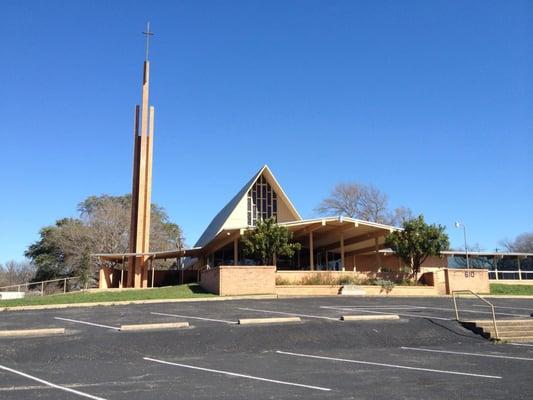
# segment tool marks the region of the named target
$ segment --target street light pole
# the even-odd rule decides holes
[[[462,222],[458,221],[454,223],[456,224],[455,225],[458,229],[461,225],[463,227],[464,241],[465,249],[466,261],[467,265],[467,269],[470,269],[469,261],[469,257],[467,244],[466,231],[466,227]]]

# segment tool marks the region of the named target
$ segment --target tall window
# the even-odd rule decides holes
[[[250,190],[248,193],[247,203],[248,219],[248,226],[256,226],[258,220],[263,220],[269,218],[273,218],[277,220],[277,196],[276,194],[263,176],[261,176]]]

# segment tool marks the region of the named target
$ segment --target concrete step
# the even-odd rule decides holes
[[[517,337],[529,336],[533,336],[533,331],[529,330],[503,331],[498,330],[498,333],[500,337],[506,336]],[[493,338],[495,336],[494,331],[495,330],[483,330],[483,333],[489,335]]]
[[[533,318],[531,319],[515,319],[511,320],[499,319],[496,320],[498,326],[506,326],[523,325],[527,325],[533,327]],[[493,325],[493,321],[491,320],[472,320],[470,321],[465,321],[464,323],[474,324],[478,326],[489,326]]]
[[[504,340],[508,342],[512,342],[529,343],[533,343],[533,335],[531,336],[523,337],[525,336],[520,337],[516,337],[510,336],[501,337],[500,340]]]
[[[528,331],[533,332],[533,328],[529,326],[525,325],[506,326],[502,326],[499,324],[497,324],[497,328],[499,332],[503,332],[522,331]],[[474,326],[478,329],[482,329],[484,331],[489,331],[494,330],[494,325],[489,325],[491,326]]]
[[[533,319],[523,319],[521,320],[497,320],[496,323],[498,331],[499,340],[512,341],[529,342],[533,341]],[[475,320],[473,321],[463,321],[462,325],[476,333],[479,334],[488,339],[495,339],[494,321],[490,320]]]

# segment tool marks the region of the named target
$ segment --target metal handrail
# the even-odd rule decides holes
[[[495,339],[499,341],[499,335],[497,327],[494,305],[474,292],[470,290],[464,289],[466,290],[456,290],[452,291],[452,296],[454,304],[456,319],[459,323],[460,319],[459,318],[459,313],[457,305],[456,297],[456,293],[468,293],[473,295],[482,301],[490,306],[492,313],[493,324],[495,333]]]
[[[33,282],[24,283],[5,286],[0,287],[0,291],[10,288],[14,288],[16,287],[18,292],[20,292],[21,287],[24,286],[28,287],[29,286],[36,285],[34,286],[40,285],[41,287],[40,292],[42,297],[44,294],[44,285],[49,283],[54,282],[64,281],[63,285],[63,292],[66,293],[67,283],[68,280],[79,279],[80,277],[78,276],[76,277],[58,278],[56,279]]]

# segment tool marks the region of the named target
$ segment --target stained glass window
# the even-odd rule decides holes
[[[277,220],[277,195],[263,176],[261,176],[250,190],[248,193],[247,208],[248,214],[247,218],[249,226],[254,226],[257,224],[257,220],[263,220],[269,218],[273,218]]]

